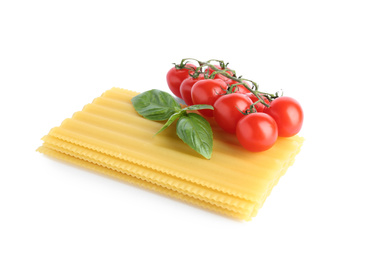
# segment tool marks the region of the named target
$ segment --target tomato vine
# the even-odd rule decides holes
[[[180,64],[175,64],[175,67],[181,69],[188,69],[190,77],[197,78],[201,74],[203,74],[205,79],[213,79],[219,74],[237,83],[231,84],[228,88],[226,92],[227,94],[236,92],[239,86],[243,86],[258,99],[245,111],[240,111],[246,115],[256,112],[256,106],[260,103],[267,108],[270,107],[270,102],[279,97],[283,95],[283,93],[278,91],[273,94],[267,92],[263,92],[259,90],[259,86],[254,80],[246,79],[241,76],[237,76],[235,71],[228,68],[229,63],[225,63],[223,60],[211,59],[207,61],[201,61],[197,59],[193,58],[186,58],[181,60]],[[199,65],[196,67],[191,66],[190,62],[195,62]],[[265,102],[264,97],[268,99],[269,103]],[[213,64],[212,62],[220,64],[218,66]],[[251,86],[246,82],[249,82],[253,85]],[[207,72],[212,71],[210,74]]]

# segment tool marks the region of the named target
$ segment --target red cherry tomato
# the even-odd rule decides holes
[[[234,93],[225,95],[220,98],[215,102],[214,107],[214,117],[217,123],[221,128],[227,132],[232,133],[236,133],[236,126],[239,120],[245,116],[239,110],[244,112],[251,106],[252,102],[247,96],[239,93]]]
[[[256,111],[259,112],[263,112],[266,107],[264,104],[260,103],[259,103],[255,105]],[[253,103],[257,101],[258,101],[258,99],[254,94],[250,92],[250,93],[245,94],[251,99]],[[268,99],[265,97],[261,96],[267,105],[268,104],[270,103]]]
[[[239,93],[244,94],[251,93],[250,90],[248,90],[245,86],[241,85],[237,85],[235,86],[234,86],[232,91],[235,93]],[[229,80],[228,82],[227,80],[227,84],[231,85],[239,83],[238,82],[233,80]],[[249,86],[250,86],[247,82],[243,81]]]
[[[226,83],[223,81],[219,79],[202,79],[195,83],[192,88],[191,92],[193,103],[194,104],[205,104],[214,106],[215,101],[225,94],[228,87]],[[201,110],[198,111],[203,115],[207,117],[212,117],[213,115],[213,110],[205,109]]]
[[[278,128],[278,135],[284,137],[288,137],[293,136],[299,132],[302,126],[303,122],[303,111],[299,103],[294,99],[290,97],[280,97],[272,101],[269,108],[265,108],[264,112],[273,117],[277,124]]]
[[[178,69],[174,67],[173,66],[168,72],[166,76],[167,83],[172,93],[181,99],[180,86],[183,80],[189,77],[190,77],[189,72],[191,70],[187,69]],[[188,64],[184,67],[191,67],[195,69],[197,67],[196,66],[192,64]]]
[[[189,77],[184,80],[181,84],[180,88],[180,92],[183,100],[185,101],[186,105],[190,106],[194,104],[192,99],[191,90],[194,84],[200,80],[204,79],[204,75],[200,74],[197,78]]]
[[[218,72],[215,76],[215,78],[221,79],[231,85],[232,84],[238,83],[238,82],[226,77],[226,76],[219,73]],[[225,71],[230,75],[233,76],[233,72],[229,71]]]
[[[225,80],[223,81],[229,80],[229,79],[221,74],[217,73],[216,75],[215,73],[214,79],[220,79]],[[214,70],[209,67],[207,69],[209,77],[214,71]],[[221,70],[223,70],[221,66],[217,65],[213,65],[218,69]],[[233,72],[231,71],[226,71],[229,75],[233,76]],[[229,69],[228,67],[227,69]]]
[[[231,85],[239,83],[239,82],[236,81],[226,77],[225,76],[221,74],[217,74],[214,78],[221,79],[227,83],[227,85],[231,86]],[[242,85],[236,85],[233,90],[236,93],[250,93],[250,92],[247,88]],[[227,72],[232,75],[234,74],[229,71]],[[244,82],[248,85],[249,85],[245,80]]]
[[[272,117],[267,114],[263,113],[251,113],[240,120],[237,124],[236,131],[236,135],[239,141],[244,148],[248,150],[253,152],[257,152],[264,151],[272,147],[275,143],[277,139],[278,135],[278,130],[277,125],[275,121]]]

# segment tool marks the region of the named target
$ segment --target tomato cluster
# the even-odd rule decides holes
[[[299,103],[293,98],[282,96],[280,97],[261,92],[251,86],[248,82],[235,77],[234,71],[217,65],[209,66],[202,72],[202,66],[198,67],[192,64],[187,64],[181,68],[175,67],[171,68],[167,74],[167,82],[170,89],[175,95],[183,99],[187,105],[207,104],[213,106],[215,110],[200,110],[199,112],[206,117],[213,117],[219,126],[228,133],[235,134],[243,147],[250,151],[257,152],[266,150],[272,147],[275,143],[278,137],[289,137],[298,133],[302,127],[303,119],[303,111]]]

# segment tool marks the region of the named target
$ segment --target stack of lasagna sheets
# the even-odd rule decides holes
[[[173,126],[155,136],[164,123],[147,120],[137,114],[131,102],[132,97],[139,93],[117,88],[106,91],[103,95],[84,107],[82,111],[75,113],[71,118],[64,120],[60,126],[54,128],[41,140],[45,141],[38,151],[45,154],[89,169],[193,204],[215,212],[239,219],[250,220],[255,216],[269,194],[280,178],[293,163],[295,157],[298,153],[303,142],[303,138],[296,136],[288,138],[279,138],[275,146],[264,152],[256,153],[248,152],[239,144],[234,135],[225,133],[212,123],[214,137],[212,158],[208,160],[202,157],[177,137]]]

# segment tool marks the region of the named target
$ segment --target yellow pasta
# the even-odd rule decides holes
[[[161,173],[157,173],[153,170],[136,165],[129,164],[122,160],[116,160],[115,158],[86,149],[70,143],[64,142],[56,138],[48,137],[44,138],[45,144],[42,146],[68,155],[86,161],[105,167],[120,173],[130,175],[148,182],[181,192],[199,199],[208,201],[218,206],[225,208],[230,208],[234,211],[238,211],[247,210],[251,212],[253,209],[254,204],[250,201],[242,200],[211,190],[205,188],[182,180],[177,179],[173,176],[165,175]]]
[[[265,152],[255,153],[249,152],[242,148],[234,137],[225,133],[212,123],[214,135],[213,155],[210,160],[204,159],[179,139],[174,132],[174,127],[170,127],[160,134],[154,135],[165,122],[155,122],[143,118],[136,113],[130,99],[138,93],[121,89],[114,88],[108,91],[68,119],[64,120],[61,126],[53,128],[43,139],[44,143],[39,151],[58,158],[63,159],[88,168],[129,181],[160,192],[195,204],[223,214],[248,220],[255,216],[274,186],[292,163],[302,144],[303,138],[296,136],[289,138],[279,138],[275,146]]]
[[[45,154],[64,161],[86,168],[106,175],[124,181],[137,185],[150,190],[158,192],[162,194],[196,205],[201,207],[221,214],[235,218],[247,220],[247,221],[252,219],[248,216],[241,213],[234,212],[226,209],[220,208],[200,200],[194,198],[189,196],[185,196],[179,193],[172,190],[167,189],[157,185],[155,185],[127,175],[121,174],[107,168],[96,165],[65,154],[60,153],[54,150],[42,146],[38,148],[38,151]]]

